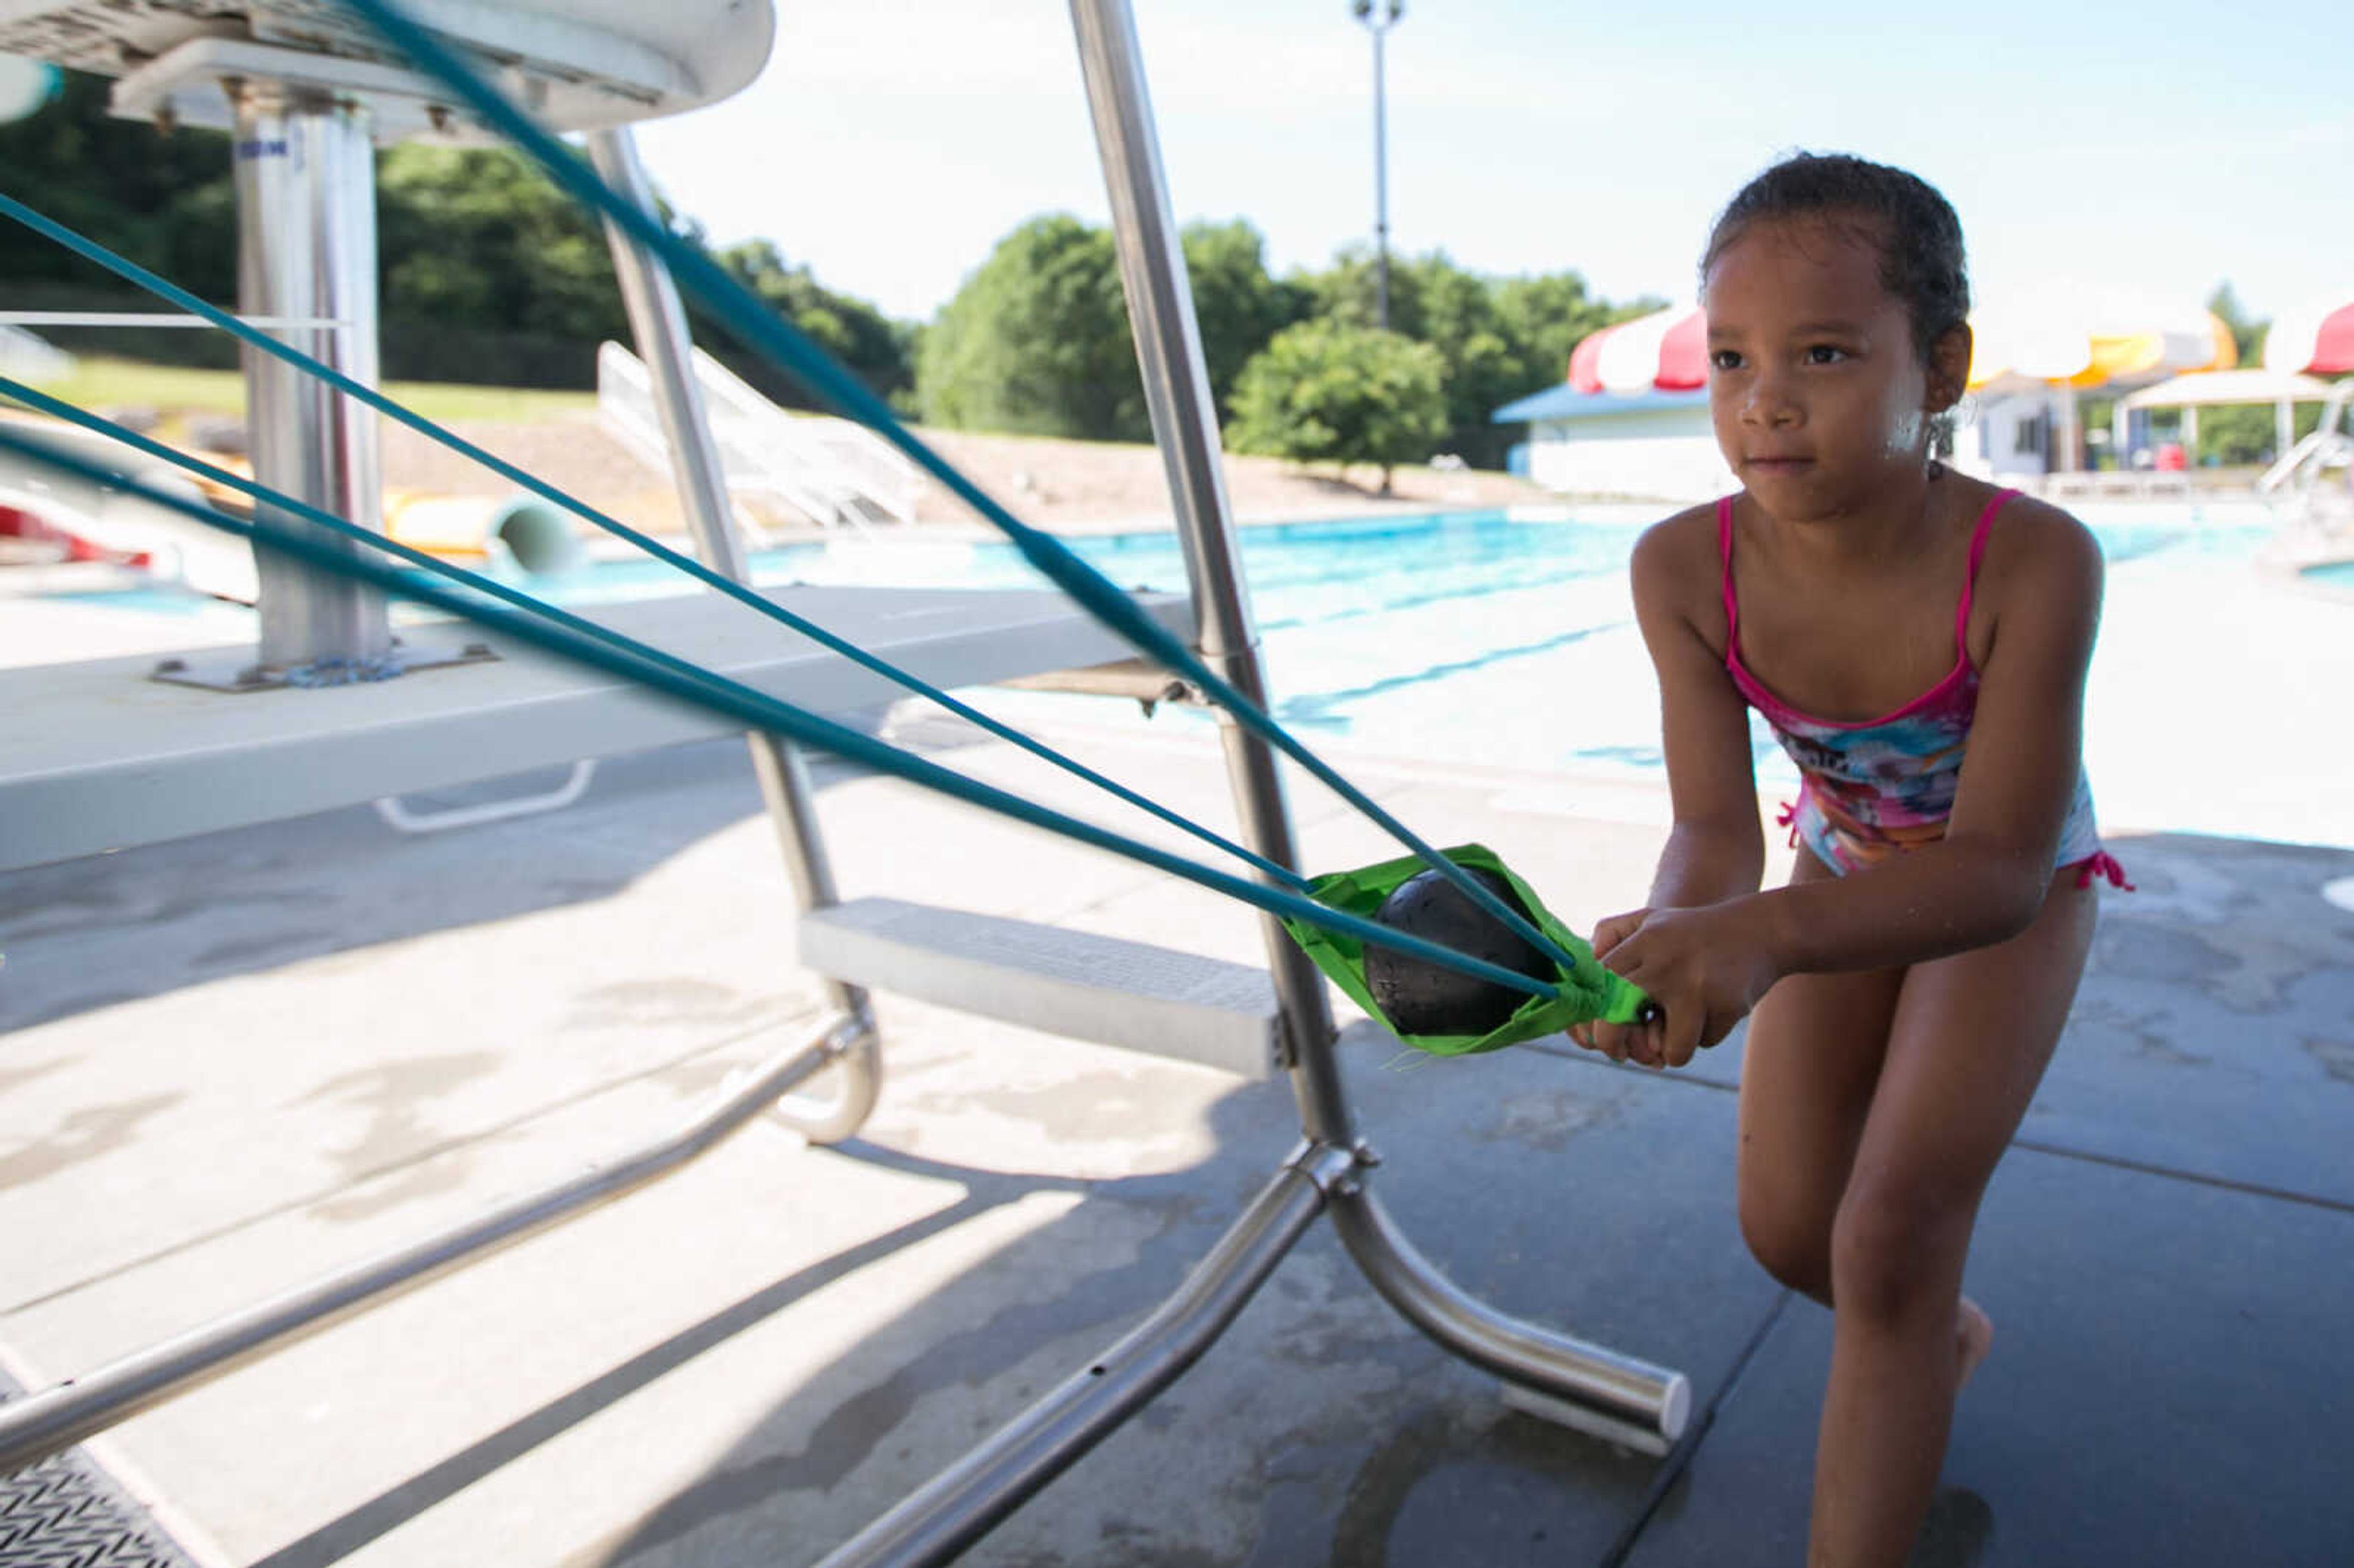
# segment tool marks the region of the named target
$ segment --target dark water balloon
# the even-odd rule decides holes
[[[1528,998],[1529,994],[1369,943],[1364,948],[1364,975],[1369,991],[1391,1026],[1402,1035],[1484,1035],[1503,1023]],[[1484,910],[1436,871],[1426,871],[1395,887],[1373,916],[1379,924],[1538,980],[1553,980],[1556,969],[1543,953]],[[1466,867],[1467,872],[1496,894],[1508,907],[1528,917],[1527,906],[1505,879],[1490,871]]]

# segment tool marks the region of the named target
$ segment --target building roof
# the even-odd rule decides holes
[[[1564,383],[1504,406],[1491,414],[1491,422],[1566,421],[1704,405],[1708,396],[1704,389],[1683,391],[1649,391],[1632,394],[1588,393]]]
[[[2291,401],[2320,401],[2329,397],[2330,384],[2307,376],[2267,369],[2232,369],[2188,374],[2132,393],[2124,399],[2126,408],[2208,406]]]

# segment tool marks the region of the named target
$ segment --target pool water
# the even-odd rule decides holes
[[[1565,522],[1516,522],[1500,512],[1463,513],[1256,526],[1242,531],[1242,556],[1278,717],[1321,751],[1656,783],[1663,778],[1656,683],[1632,615],[1626,566],[1646,516],[1628,510]],[[2159,512],[2144,507],[2081,508],[2110,565],[2103,628],[2087,696],[2085,752],[2104,823],[2354,845],[2354,813],[2342,781],[2354,774],[2354,731],[2342,694],[2354,690],[2354,605],[2283,588],[2252,566],[2270,523],[2259,509]],[[917,533],[846,537],[758,554],[751,566],[758,582],[1002,588],[1044,584],[1010,545]],[[1121,586],[1182,590],[1183,559],[1172,534],[1142,533],[1068,539],[1076,552]],[[1145,724],[1133,702],[991,690],[966,694],[1012,723],[1057,731]],[[527,586],[576,608],[678,590],[683,578],[655,562],[601,562],[567,579]],[[1755,715],[1752,743],[1761,790],[1787,793],[1797,776]],[[1180,729],[1213,722],[1201,710],[1164,706],[1150,723]],[[175,596],[145,589],[113,601],[165,611]]]
[[[1626,567],[1646,515],[1628,510],[1560,523],[1515,522],[1495,512],[1255,527],[1242,531],[1242,555],[1279,719],[1337,760],[1370,753],[1433,764],[1656,785],[1663,780],[1656,680],[1634,620]],[[2080,507],[2108,562],[2103,628],[2087,690],[2084,753],[2105,829],[2114,836],[2188,832],[2354,847],[2354,733],[2341,693],[2354,692],[2354,606],[2285,588],[2253,566],[2272,521],[2259,507],[2169,511],[2139,506]],[[1034,586],[1039,581],[1009,546],[992,543],[848,539],[779,555],[763,570],[812,581]],[[1134,703],[1026,692],[968,694],[1009,722],[1067,736],[1076,727],[1130,728],[1145,723]],[[1122,585],[1182,589],[1184,569],[1173,538],[1159,534],[1072,539],[1081,556]],[[1758,789],[1787,798],[1797,778],[1762,721],[1751,716]],[[1592,799],[1538,779],[1511,786],[1516,801]],[[1161,708],[1153,727],[1206,726],[1201,710]]]
[[[1649,517],[1628,511],[1617,519],[1529,524],[1492,511],[1267,526],[1242,530],[1242,555],[1279,719],[1317,747],[1517,769],[1587,772],[1656,780],[1663,777],[1656,683],[1634,619],[1626,570],[1632,546]],[[1034,587],[1040,579],[1011,546],[994,543],[844,540],[773,555],[762,571],[809,581]],[[2243,573],[2267,529],[2252,519],[2131,513],[2089,518],[2115,577],[2197,582],[2218,573]],[[1069,540],[1078,553],[1120,585],[1182,589],[1184,565],[1172,535],[1140,534]],[[992,693],[988,704],[1004,717],[1043,723],[1129,724],[1135,708],[1097,698]],[[1797,777],[1761,720],[1753,717],[1753,750],[1761,789],[1793,789]],[[1205,714],[1165,709],[1156,724],[1208,723]]]

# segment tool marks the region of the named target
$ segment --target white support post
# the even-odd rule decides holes
[[[377,381],[376,243],[369,111],[353,100],[263,80],[227,83],[236,115],[233,152],[239,228],[240,309],[250,316],[334,321],[336,326],[278,330],[310,355],[365,385]],[[250,454],[258,482],[372,530],[382,529],[382,482],[376,415],[301,369],[247,346],[243,351]],[[384,599],[371,588],[257,551],[261,629],[259,664],[267,672],[387,667],[393,646]],[[313,529],[300,518],[281,515],[270,520],[288,529]]]

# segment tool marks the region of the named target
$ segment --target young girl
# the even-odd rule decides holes
[[[1834,1352],[1817,1450],[1809,1564],[1895,1568],[1905,1561],[1932,1499],[1957,1392],[1989,1345],[1991,1322],[1959,1289],[1978,1204],[2055,1047],[2094,935],[2096,874],[2122,879],[2099,842],[2080,753],[2081,704],[2101,599],[2102,558],[2089,532],[2060,510],[1952,472],[1935,456],[1971,358],[1959,221],[1941,195],[1912,175],[1850,157],[1800,155],[1758,175],[1723,211],[1702,262],[1714,432],[1743,493],[1659,523],[1636,546],[1631,573],[1639,621],[1659,675],[1674,821],[1646,907],[1601,922],[1595,948],[1663,1006],[1660,1023],[1580,1030],[1580,1042],[1620,1060],[1679,1067],[1750,1014],[1739,1114],[1738,1208],[1746,1244],[1769,1273],[1835,1310]],[[1747,706],[1765,714],[1805,779],[1787,817],[1799,854],[1788,885],[1760,893],[1765,851],[1751,764]]]

